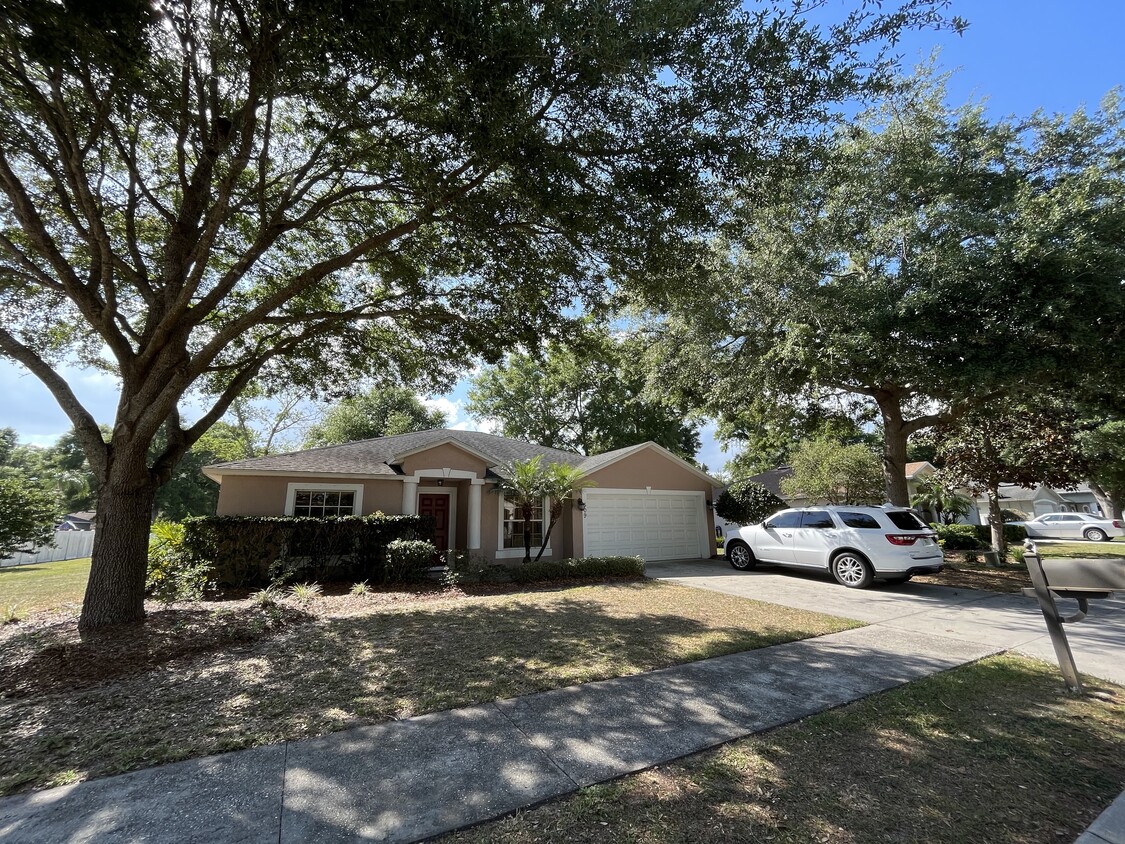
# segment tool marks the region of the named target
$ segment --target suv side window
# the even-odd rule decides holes
[[[836,528],[830,514],[826,511],[813,511],[807,511],[802,514],[801,527],[806,528],[831,529]]]
[[[795,528],[800,526],[801,522],[801,512],[785,512],[774,516],[767,520],[764,525],[767,529],[772,528]]]
[[[879,529],[880,525],[874,517],[868,514],[859,512],[839,511],[838,515],[846,526],[854,528],[869,529]]]

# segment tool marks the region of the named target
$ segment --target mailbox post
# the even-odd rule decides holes
[[[1029,539],[1024,542],[1025,553],[1024,560],[1034,587],[1022,590],[1025,596],[1037,598],[1066,684],[1071,691],[1080,692],[1082,687],[1063,624],[1081,622],[1089,611],[1088,600],[1109,598],[1114,590],[1125,590],[1125,561],[1113,560],[1042,559],[1035,543]],[[1078,612],[1069,616],[1062,616],[1055,601],[1056,596],[1075,599],[1078,603]]]

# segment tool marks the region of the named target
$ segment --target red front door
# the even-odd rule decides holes
[[[434,529],[433,544],[439,553],[447,551],[450,547],[449,524],[449,512],[450,496],[446,494],[427,494],[419,494],[419,515],[432,517],[435,525]]]

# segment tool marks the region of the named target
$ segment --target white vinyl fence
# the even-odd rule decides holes
[[[57,531],[54,536],[53,544],[41,546],[29,552],[18,552],[11,557],[0,559],[0,566],[15,566],[66,560],[91,556],[94,538],[94,531]]]

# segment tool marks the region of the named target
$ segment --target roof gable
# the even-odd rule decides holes
[[[707,474],[692,464],[651,440],[640,444],[588,457],[580,463],[580,467],[585,475],[591,475],[632,455],[644,450],[652,450],[677,463],[701,479],[717,487],[724,486],[721,482]]]

